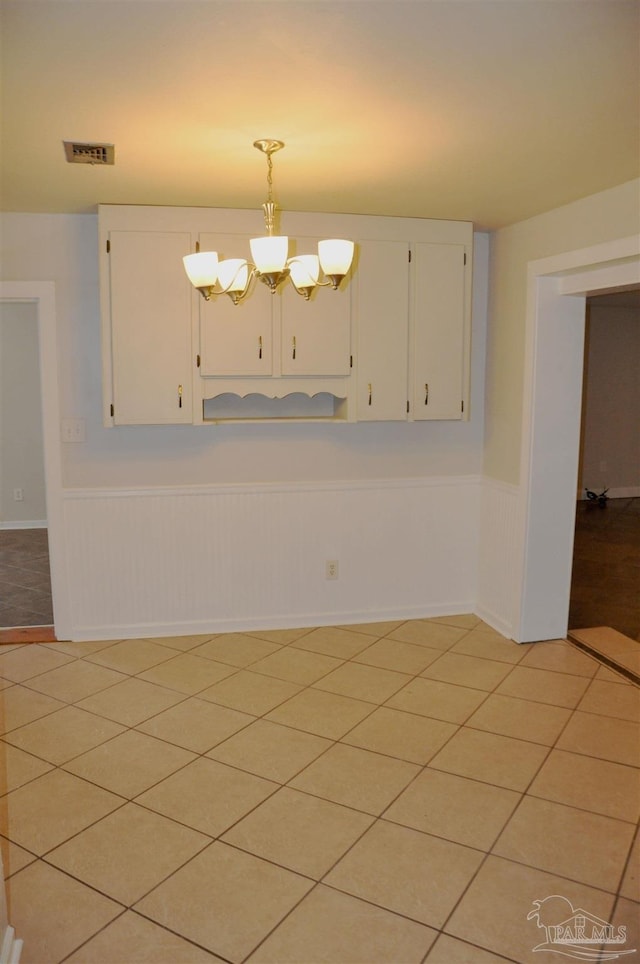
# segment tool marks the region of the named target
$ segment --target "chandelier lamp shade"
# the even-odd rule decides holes
[[[236,305],[249,294],[254,278],[260,279],[273,293],[289,277],[297,292],[307,300],[316,287],[330,287],[336,290],[350,269],[354,253],[354,244],[351,240],[331,239],[319,241],[317,254],[302,254],[289,257],[289,238],[274,233],[276,206],[272,196],[272,155],[285,146],[281,140],[260,139],[252,145],[267,156],[268,197],[262,206],[266,231],[266,236],[250,239],[251,261],[240,258],[219,260],[217,251],[205,251],[187,255],[183,260],[188,279],[208,302],[214,295],[227,294]]]

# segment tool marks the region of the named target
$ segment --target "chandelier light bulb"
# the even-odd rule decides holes
[[[198,289],[203,288],[212,287],[215,285],[218,275],[218,254],[214,251],[207,251],[188,255],[183,258],[183,263],[187,274],[192,284]]]

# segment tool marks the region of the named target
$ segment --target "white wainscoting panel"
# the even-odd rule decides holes
[[[74,640],[172,635],[402,619],[471,612],[475,606],[481,479],[477,476],[353,482],[166,487],[138,489],[66,489],[64,498],[73,635]],[[339,579],[330,581],[325,576],[326,560],[339,560]]]
[[[475,611],[483,620],[508,638],[512,638],[514,627],[514,610],[518,577],[517,552],[519,497],[519,487],[485,477],[483,481],[481,500],[478,567],[478,593]]]

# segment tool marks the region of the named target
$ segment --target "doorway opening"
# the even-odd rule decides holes
[[[40,385],[38,315],[37,303],[2,301],[0,305],[0,628],[53,625],[53,614],[48,545],[41,392]]]
[[[640,418],[640,289],[602,294],[587,299],[582,415],[578,491],[568,630],[609,627],[637,642],[640,638],[640,436],[638,429]]]
[[[30,281],[11,282],[3,280],[0,284],[0,303],[4,306],[8,304],[28,305],[36,312],[38,337],[37,352],[42,420],[42,443],[44,470],[45,510],[43,518],[47,523],[48,545],[54,630],[32,630],[37,633],[66,640],[70,634],[70,605],[68,583],[66,576],[66,563],[61,455],[60,446],[60,413],[58,379],[56,313],[55,308],[55,286],[53,282]],[[17,641],[29,641],[31,629],[11,630],[21,635]],[[0,641],[7,642],[4,631],[0,631]]]

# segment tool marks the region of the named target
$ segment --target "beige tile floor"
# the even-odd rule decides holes
[[[471,615],[396,623],[145,640],[5,646],[0,649],[0,744],[3,754],[0,819],[10,921],[24,943],[23,964],[112,964],[230,962],[482,964],[539,961],[543,930],[528,915],[535,901],[554,896],[627,930],[626,950],[639,949],[640,689],[565,640],[517,647]]]

